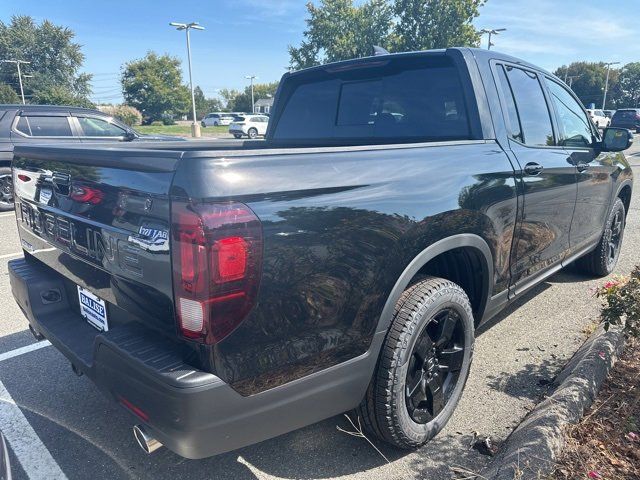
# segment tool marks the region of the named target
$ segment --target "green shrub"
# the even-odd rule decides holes
[[[130,126],[138,125],[142,123],[142,114],[136,108],[126,105],[119,105],[115,106],[110,106],[100,107],[101,111],[118,119],[124,123]]]
[[[597,289],[596,295],[603,300],[602,317],[605,330],[608,330],[611,326],[620,325],[626,322],[625,329],[629,334],[635,337],[640,337],[640,266],[636,266],[630,276],[622,277],[618,277],[613,280],[607,282],[601,287]]]
[[[175,125],[176,123],[172,115],[168,114],[163,114],[162,117],[162,124],[165,125]]]

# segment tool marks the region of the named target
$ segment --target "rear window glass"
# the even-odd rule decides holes
[[[618,110],[614,115],[614,117],[619,118],[623,118],[628,119],[635,118],[636,115],[640,114],[640,110],[637,111],[633,110]]]
[[[33,136],[49,136],[53,137],[62,136],[72,136],[71,129],[67,117],[61,116],[25,116],[20,118],[16,126],[17,130],[26,135]]]
[[[376,143],[470,139],[469,119],[463,95],[463,89],[457,70],[446,56],[438,57],[415,57],[384,62],[382,66],[369,66],[334,72],[328,71],[317,71],[300,79],[292,78],[283,99],[284,107],[273,134],[273,139],[277,141],[315,141],[332,140],[340,143],[359,142]]]

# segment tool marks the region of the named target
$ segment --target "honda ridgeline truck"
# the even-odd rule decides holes
[[[445,50],[383,55],[325,65],[283,75],[265,141],[163,142],[121,146],[16,146],[13,161],[17,223],[25,258],[9,262],[12,290],[36,337],[45,337],[68,358],[75,371],[87,375],[101,390],[133,415],[138,442],[148,453],[162,444],[186,458],[201,458],[233,450],[350,410],[379,439],[401,448],[419,447],[443,429],[460,399],[471,364],[475,329],[533,286],[574,261],[587,274],[602,276],[611,273],[618,259],[633,187],[631,170],[622,151],[632,143],[627,129],[607,128],[601,135],[572,91],[556,77],[528,63],[491,51],[455,48]]]

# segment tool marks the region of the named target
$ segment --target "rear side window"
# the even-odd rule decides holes
[[[72,136],[71,129],[67,117],[61,116],[22,116],[19,120],[16,126],[17,130],[25,135],[37,137],[68,137]]]
[[[535,146],[554,146],[554,139],[550,114],[542,88],[537,75],[535,73],[518,68],[506,66],[506,72],[514,99],[522,131],[523,140],[526,145]]]
[[[381,66],[359,66],[351,70],[341,70],[337,72],[316,72],[312,80],[292,79],[290,88],[283,99],[284,107],[273,134],[273,139],[277,141],[297,140],[322,142],[332,140],[343,144],[353,142],[379,143],[468,139],[471,135],[467,110],[463,95],[463,88],[457,70],[446,57],[428,59],[423,58],[387,61]]]
[[[126,131],[124,129],[105,120],[93,117],[77,117],[83,132],[83,136],[94,137],[122,137],[126,135]]]
[[[512,138],[524,144],[524,140],[516,106],[512,91],[503,66],[498,64],[497,69],[499,82],[503,97],[506,104],[506,110],[503,114]]]

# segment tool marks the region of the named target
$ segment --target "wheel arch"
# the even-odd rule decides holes
[[[625,214],[628,215],[630,206],[632,191],[632,182],[629,180],[622,183],[618,188],[616,192],[616,197],[621,199],[625,207]]]
[[[493,257],[488,243],[480,236],[473,234],[457,234],[438,241],[423,250],[409,263],[395,283],[384,305],[377,327],[376,333],[386,332],[391,323],[395,306],[401,295],[414,278],[427,268],[432,261],[445,254],[461,249],[474,253],[480,264],[481,272],[479,276],[481,284],[478,301],[474,309],[476,324],[482,317],[493,289]]]

